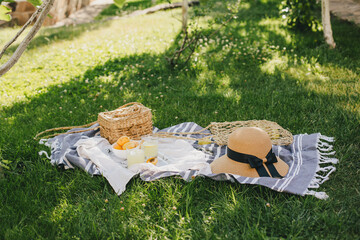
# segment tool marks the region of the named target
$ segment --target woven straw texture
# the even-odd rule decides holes
[[[159,132],[153,135],[160,137],[168,137],[173,138],[184,139],[207,142],[213,142],[219,145],[227,145],[229,135],[237,128],[242,127],[258,127],[262,129],[267,132],[271,139],[273,145],[290,145],[293,141],[293,135],[289,131],[284,129],[280,125],[275,122],[264,120],[249,120],[247,121],[223,122],[213,122],[203,129],[199,131],[195,132],[177,132],[173,133],[169,132]],[[189,137],[189,135],[199,135],[205,137],[199,138]],[[208,129],[212,133],[205,133],[203,132]],[[182,135],[188,135],[186,136],[180,136]]]
[[[251,120],[247,121],[223,122],[213,122],[209,125],[209,129],[213,135],[214,141],[219,145],[227,145],[229,135],[237,128],[242,127],[257,127],[262,129],[267,132],[271,139],[273,145],[290,145],[293,141],[293,135],[288,131],[283,128],[275,122],[264,120]]]
[[[124,135],[136,140],[145,135],[152,133],[153,126],[152,123],[152,115],[151,110],[140,103],[134,102],[123,105],[115,110],[107,112],[102,112],[98,114],[98,122],[100,125],[100,135],[108,140],[111,144],[117,141],[118,138]]]

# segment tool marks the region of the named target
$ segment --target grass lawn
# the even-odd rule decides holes
[[[187,65],[171,68],[165,59],[179,43],[181,28],[181,10],[166,11],[144,16],[56,29],[42,29],[15,67],[0,79],[0,160],[6,163],[8,170],[4,168],[0,174],[0,239],[262,239],[266,238],[309,239],[358,239],[360,234],[360,178],[360,57],[360,27],[351,23],[332,18],[334,37],[338,47],[331,51],[325,44],[321,33],[294,32],[287,29],[279,14],[278,6],[281,0],[242,0],[237,18],[224,27],[213,37],[202,42]],[[327,201],[310,196],[305,197],[276,192],[261,186],[243,185],[198,178],[188,183],[178,178],[167,178],[152,182],[145,182],[136,177],[128,184],[125,193],[118,197],[103,177],[92,177],[80,169],[64,171],[51,165],[48,159],[39,156],[38,152],[47,148],[32,140],[36,133],[49,128],[85,124],[96,120],[98,112],[114,109],[130,101],[138,101],[153,109],[155,127],[163,128],[187,121],[192,121],[204,126],[212,122],[260,119],[275,121],[294,134],[319,132],[335,138],[336,157],[340,160],[337,169],[321,187],[330,196]],[[232,5],[235,1],[217,1],[208,16],[199,18],[204,34],[211,32],[205,21],[226,14],[225,2]],[[0,46],[4,44],[18,29],[0,29]],[[11,48],[0,63],[4,63],[15,49]]]

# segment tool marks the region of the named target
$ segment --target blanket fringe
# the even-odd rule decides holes
[[[319,199],[324,200],[328,199],[329,196],[324,192],[309,191],[305,194],[308,195],[312,195]]]
[[[316,173],[309,185],[307,191],[304,193],[307,195],[312,195],[320,199],[327,199],[328,195],[324,192],[318,192],[309,189],[316,189],[320,187],[320,185],[329,179],[330,174],[336,170],[336,168],[334,165],[338,163],[338,159],[336,158],[328,157],[335,155],[336,151],[333,151],[333,145],[330,143],[334,142],[334,138],[325,136],[320,134],[319,135],[317,143],[318,157],[318,166],[316,170]]]
[[[43,150],[38,153],[39,155],[40,156],[45,155],[47,159],[51,159],[49,155],[47,154],[49,153],[44,150]]]
[[[40,145],[44,145],[48,147],[52,147],[51,146],[48,142],[49,139],[40,139],[39,142]]]

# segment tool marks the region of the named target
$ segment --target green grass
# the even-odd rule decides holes
[[[304,239],[359,239],[359,221],[360,91],[360,43],[360,27],[334,18],[332,22],[337,49],[330,51],[325,44],[321,33],[305,33],[288,31],[278,14],[279,1],[271,0],[254,1],[244,0],[237,18],[210,40],[203,42],[198,48],[188,65],[171,69],[164,58],[177,46],[181,27],[180,10],[161,12],[151,15],[80,26],[55,29],[43,29],[14,68],[0,79],[0,144],[0,159],[9,161],[10,170],[3,169],[0,175],[0,239],[265,239],[269,238]],[[264,187],[236,184],[200,178],[188,183],[178,178],[167,178],[152,182],[145,182],[136,177],[127,185],[127,189],[119,198],[104,178],[91,176],[79,169],[65,171],[52,166],[46,158],[38,156],[38,152],[47,148],[32,140],[36,133],[53,127],[85,124],[96,120],[98,112],[114,109],[129,101],[138,101],[153,109],[155,127],[163,128],[186,121],[193,121],[203,126],[213,122],[258,119],[275,121],[295,134],[320,132],[325,135],[335,137],[336,156],[340,161],[335,171],[319,190],[327,192],[330,198],[325,201],[309,196],[302,197],[273,191]],[[0,29],[0,45],[4,44],[17,29]],[[218,1],[216,14],[225,13],[223,1]],[[4,62],[14,50],[13,47],[0,63]],[[210,32],[204,23],[204,33]],[[216,17],[211,13],[206,19]]]

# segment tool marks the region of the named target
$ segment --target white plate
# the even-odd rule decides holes
[[[115,156],[116,156],[120,158],[125,159],[127,158],[126,154],[126,150],[118,150],[113,147],[116,145],[116,141],[113,145],[112,143],[112,149],[111,149]]]

